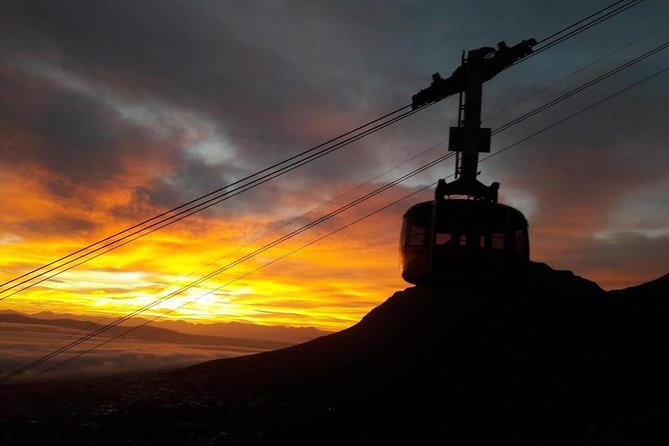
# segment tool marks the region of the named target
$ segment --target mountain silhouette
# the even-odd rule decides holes
[[[520,283],[461,283],[445,289],[414,287],[396,293],[350,328],[289,348],[234,358],[212,361],[183,369],[154,374],[101,379],[5,386],[0,410],[7,415],[0,424],[7,443],[62,441],[81,443],[275,444],[282,441],[297,444],[387,443],[392,444],[501,444],[562,445],[665,444],[669,438],[664,428],[669,416],[667,297],[669,275],[639,286],[608,292],[568,271],[557,271],[541,263],[531,263],[527,280]],[[46,408],[46,401],[60,401],[58,410]]]
[[[260,340],[234,337],[214,336],[185,333],[163,328],[150,326],[140,326],[124,336],[124,339],[135,339],[148,342],[167,342],[177,344],[224,345],[238,348],[242,351],[252,349],[275,349],[285,347],[291,344],[284,342],[280,342],[269,340]],[[43,319],[33,317],[13,312],[4,314],[0,313],[0,323],[20,324],[30,326],[61,327],[61,328],[77,330],[87,333],[102,329],[104,325],[85,320],[65,319],[61,318]],[[101,338],[110,338],[123,335],[128,330],[128,326],[120,325],[106,329]]]

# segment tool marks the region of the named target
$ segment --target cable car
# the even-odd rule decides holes
[[[467,280],[498,280],[515,279],[526,273],[529,260],[529,236],[527,219],[519,210],[498,202],[499,182],[486,186],[478,180],[478,153],[490,151],[490,129],[480,127],[481,96],[483,83],[530,52],[536,41],[530,39],[510,48],[501,42],[496,50],[488,47],[470,51],[458,69],[447,80],[435,73],[432,85],[414,96],[412,105],[415,109],[458,92],[460,96],[458,127],[450,127],[449,150],[456,152],[455,181],[448,183],[443,179],[438,182],[434,200],[415,204],[404,213],[400,239],[401,273],[404,280],[417,285],[441,287]]]
[[[526,271],[529,260],[529,237],[527,220],[521,212],[507,205],[471,199],[447,199],[429,201],[413,205],[404,215],[400,242],[403,279],[413,284],[438,286],[464,278],[492,279],[522,275]]]

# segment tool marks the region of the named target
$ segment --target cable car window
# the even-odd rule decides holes
[[[407,236],[407,246],[421,246],[425,244],[426,231],[424,227],[412,225],[409,225],[409,230]]]
[[[504,233],[493,233],[491,236],[491,247],[496,250],[504,250]]]
[[[484,235],[480,235],[479,238],[479,247],[481,248],[485,248],[485,237]]]
[[[459,245],[462,246],[466,246],[466,244],[467,236],[465,234],[461,234],[459,240]]]
[[[443,245],[451,241],[452,237],[453,236],[449,233],[437,233],[436,236],[435,241],[436,245]]]
[[[516,231],[515,232],[515,249],[516,253],[524,253],[526,248],[525,243],[525,235],[524,231],[520,230]]]

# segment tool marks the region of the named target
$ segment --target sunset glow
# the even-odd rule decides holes
[[[7,307],[29,313],[48,311],[59,313],[124,315],[164,297],[169,297],[145,312],[144,316],[154,316],[169,312],[169,317],[197,321],[240,321],[267,325],[314,326],[330,330],[349,326],[394,291],[408,285],[399,278],[395,241],[399,228],[393,228],[386,215],[378,216],[322,242],[291,254],[276,264],[269,263],[338,228],[336,223],[306,233],[235,266],[228,266],[298,227],[299,222],[272,233],[273,224],[261,215],[254,219],[239,215],[235,220],[195,216],[118,249],[6,299]],[[16,215],[15,229],[0,246],[3,267],[2,282],[76,250],[89,241],[98,240],[132,222],[108,217],[107,213],[126,204],[123,193],[117,193],[118,202],[102,194],[102,203],[90,204],[97,211],[75,210],[80,221],[96,222],[84,230],[77,229],[67,235],[45,234],[36,240],[24,229],[27,225]],[[57,200],[47,201],[34,186],[35,195],[16,207],[26,215],[56,226],[70,209],[57,207]],[[392,232],[364,243],[364,234],[380,227]],[[223,271],[203,283],[192,286],[197,280],[222,269]],[[369,276],[381,286],[369,286]]]

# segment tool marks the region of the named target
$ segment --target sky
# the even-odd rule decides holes
[[[531,37],[539,40],[609,5],[612,1],[354,1],[123,1],[0,1],[0,207],[0,278],[3,282],[153,216],[233,182],[407,104],[414,93],[428,86],[434,71],[446,76],[459,65],[462,51],[506,41],[510,45]],[[586,277],[608,290],[641,284],[669,272],[669,159],[665,131],[669,107],[669,73],[664,73],[481,164],[481,182],[501,182],[501,201],[520,209],[530,221],[531,259]],[[457,99],[446,100],[325,157],[0,302],[0,309],[99,315],[124,315],[296,228],[446,153],[447,128],[456,124]],[[204,322],[246,322],[266,325],[311,326],[327,330],[346,329],[395,292],[411,286],[400,278],[398,244],[402,213],[410,206],[433,197],[430,189],[274,263],[279,257],[454,172],[448,161],[153,308],[148,314]],[[662,0],[647,1],[498,75],[484,86],[482,125],[494,128],[669,40],[669,4]],[[665,50],[492,138],[493,153],[669,66],[669,50]]]

